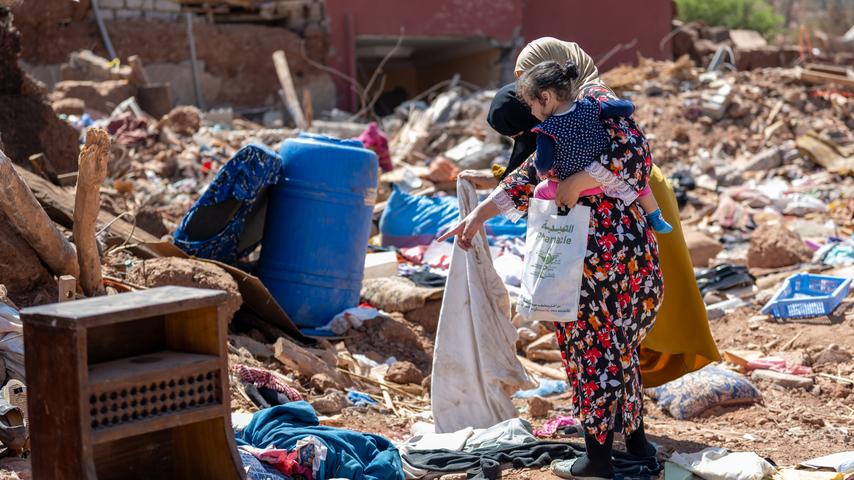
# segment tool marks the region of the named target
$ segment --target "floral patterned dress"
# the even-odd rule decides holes
[[[638,351],[639,345],[652,326],[663,294],[663,279],[659,264],[656,238],[634,198],[646,187],[652,164],[650,148],[642,132],[630,117],[602,120],[611,139],[610,153],[595,164],[597,169],[587,171],[603,184],[604,193],[580,198],[578,203],[591,208],[588,242],[583,274],[578,321],[556,324],[556,332],[569,382],[573,413],[582,423],[587,433],[603,443],[608,432],[613,429],[618,415],[622,418],[622,431],[628,435],[638,427],[643,415],[642,389]],[[531,157],[515,171],[506,177],[492,195],[493,200],[509,218],[524,217],[538,179]],[[593,85],[581,93],[602,100],[614,97],[606,87]],[[635,195],[612,196],[609,185],[619,189],[628,185]]]

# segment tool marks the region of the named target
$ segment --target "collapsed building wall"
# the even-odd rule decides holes
[[[203,68],[202,89],[207,106],[257,107],[279,103],[277,92],[279,85],[271,58],[273,52],[280,49],[285,51],[298,91],[309,89],[316,111],[331,108],[334,101],[334,86],[328,74],[312,67],[301,54],[301,43],[305,43],[306,56],[323,64],[328,47],[327,35],[321,22],[304,26],[299,34],[284,27],[253,24],[211,24],[198,17],[193,27],[198,59]],[[170,82],[175,103],[193,103],[189,46],[186,25],[178,4],[169,0],[116,0],[107,3],[105,23],[118,57],[125,62],[130,55],[140,55],[152,82]],[[60,80],[59,66],[67,60],[70,53],[82,49],[88,49],[101,56],[108,56],[91,13],[91,6],[84,0],[78,4],[63,0],[41,0],[37,2],[25,2],[15,8],[16,22],[24,37],[22,58],[28,69],[50,86]]]
[[[46,92],[43,86],[22,71],[17,62],[21,51],[21,34],[13,24],[13,17],[7,9],[0,7],[0,145],[8,156],[17,163],[27,166],[28,158],[33,154],[44,153],[48,164],[57,174],[76,170],[78,135],[75,129],[58,118],[46,100]]]

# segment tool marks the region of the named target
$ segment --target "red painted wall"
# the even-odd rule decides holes
[[[595,11],[589,7],[592,2],[584,0],[527,0],[524,15],[522,33],[526,42],[546,35],[577,43],[596,60],[601,72],[623,63],[636,64],[638,51],[644,56],[658,59],[671,58],[672,52],[669,41],[663,50],[659,49],[659,41],[670,32],[673,15],[673,2],[669,0],[645,0],[638,2],[628,2],[624,0],[595,0]],[[629,43],[635,38],[639,41],[633,48],[616,53],[603,63],[597,61],[617,45]]]
[[[326,10],[331,37],[330,65],[355,77],[354,39],[360,35],[381,35],[396,36],[402,26],[408,36],[430,36],[489,37],[505,45],[511,45],[515,35],[520,35],[526,43],[541,36],[552,36],[577,42],[595,58],[599,58],[616,45],[638,39],[636,47],[618,53],[601,66],[603,71],[622,63],[635,63],[638,51],[645,56],[657,58],[669,58],[671,54],[669,43],[663,52],[658,46],[660,40],[670,31],[673,12],[672,0],[644,0],[640,2],[627,2],[623,0],[596,0],[594,13],[590,0],[326,0]],[[339,80],[339,104],[346,107],[349,87],[345,82]]]

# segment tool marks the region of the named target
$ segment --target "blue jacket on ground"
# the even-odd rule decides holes
[[[317,480],[325,480],[331,478],[345,478],[355,480],[404,480],[401,460],[398,451],[390,441],[381,436],[356,432],[338,428],[321,426],[313,407],[305,401],[299,401],[262,410],[254,414],[251,421],[243,431],[236,436],[237,444],[265,448],[272,444],[281,449],[292,450],[299,439],[309,436],[314,436],[324,443],[328,450],[326,460],[321,463],[321,470]]]

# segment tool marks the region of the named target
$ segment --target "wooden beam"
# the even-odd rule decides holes
[[[101,209],[100,188],[107,174],[111,142],[109,134],[101,128],[90,128],[86,133],[85,144],[80,150],[78,175],[73,216],[73,236],[76,247],[80,273],[79,279],[82,290],[88,297],[104,294],[101,267],[101,261],[96,238],[97,231],[96,222]]]
[[[80,274],[75,247],[68,241],[56,227],[38,201],[27,178],[20,174],[23,170],[16,167],[4,153],[0,151],[0,207],[4,212],[10,223],[20,235],[36,252],[53,273],[59,275],[68,274],[76,276]],[[37,175],[27,172],[32,177],[47,185],[57,188],[48,181]],[[75,203],[71,198],[69,205]]]
[[[297,95],[284,51],[278,49],[273,55],[273,60],[276,72],[284,93],[286,105],[298,128],[303,130],[307,129],[307,124],[301,107],[299,103]]]
[[[74,194],[63,188],[56,186],[43,178],[15,165],[15,170],[29,187],[36,199],[41,205],[51,220],[68,229],[73,229],[73,212],[75,201]],[[108,212],[101,210],[98,216],[98,224],[102,226],[113,222],[109,228],[107,238],[109,243],[116,242],[120,243],[129,238],[129,243],[136,243],[159,242],[158,238],[122,219],[118,219]],[[74,265],[78,264],[74,255]]]

